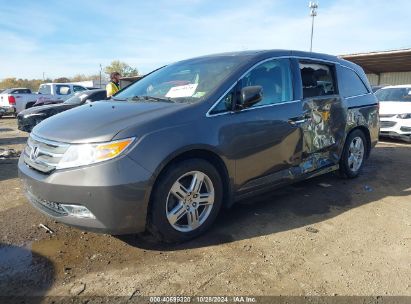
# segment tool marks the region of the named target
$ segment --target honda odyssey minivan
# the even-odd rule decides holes
[[[149,231],[160,241],[179,242],[195,237],[204,232],[212,225],[221,209],[230,207],[237,201],[290,183],[336,170],[347,179],[356,177],[377,141],[379,129],[378,102],[362,69],[353,63],[328,55],[295,51],[272,50],[218,54],[181,61],[161,68],[119,92],[109,100],[84,105],[56,115],[38,124],[33,130],[19,161],[19,174],[29,201],[40,210],[58,221],[84,229],[114,234],[122,234]]]

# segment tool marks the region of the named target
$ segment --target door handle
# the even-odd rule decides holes
[[[303,115],[298,117],[290,118],[288,121],[289,124],[294,125],[298,125],[304,123],[309,120],[311,119],[311,115],[307,113]]]
[[[292,125],[296,125],[301,124],[307,121],[309,119],[303,119],[299,120],[289,120],[288,122]]]

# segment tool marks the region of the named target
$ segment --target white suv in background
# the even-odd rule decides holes
[[[380,135],[383,136],[398,138],[411,142],[411,85],[406,85],[388,86],[378,90],[375,94],[380,103],[380,107],[379,111],[380,117]]]

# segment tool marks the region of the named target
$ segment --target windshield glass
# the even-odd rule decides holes
[[[86,99],[88,95],[83,93],[84,94],[78,93],[75,94],[75,95],[67,99],[64,103],[67,104],[83,104]]]
[[[160,69],[152,73],[115,95],[113,99],[132,100],[138,97],[155,97],[157,101],[165,100],[175,102],[196,102],[206,96],[220,84],[229,74],[233,72],[243,58],[239,56],[222,56],[220,57],[202,58],[189,60],[173,64]],[[151,99],[145,98],[146,101]]]
[[[381,89],[376,92],[375,95],[380,102],[389,101],[410,102],[411,102],[411,88],[388,88],[386,89]]]

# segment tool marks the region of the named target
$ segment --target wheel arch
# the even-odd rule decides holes
[[[227,165],[223,159],[215,152],[208,149],[202,148],[191,148],[193,149],[184,150],[169,156],[157,169],[154,175],[154,179],[150,190],[148,201],[148,210],[151,206],[152,197],[158,183],[160,176],[172,165],[185,160],[197,158],[202,159],[209,162],[216,168],[220,175],[222,180],[223,185],[223,207],[227,208],[231,206],[233,202],[232,195],[232,190],[230,177]]]
[[[360,125],[354,127],[347,133],[346,140],[350,135],[352,133],[356,130],[360,130],[364,135],[366,140],[366,148],[367,146],[366,153],[366,158],[368,158],[370,154],[371,150],[371,135],[369,130],[366,126]]]

